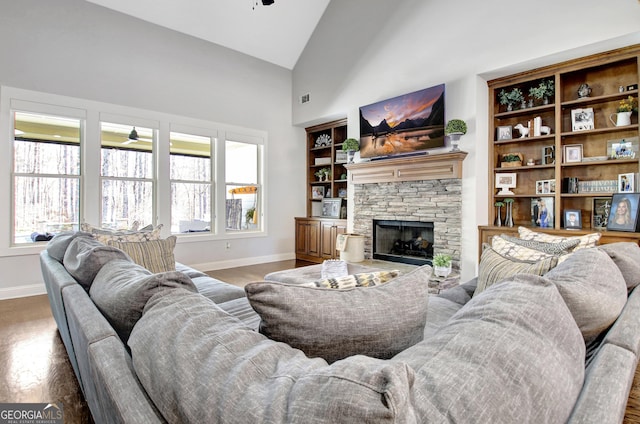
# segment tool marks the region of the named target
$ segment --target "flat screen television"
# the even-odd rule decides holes
[[[439,85],[374,103],[360,108],[360,154],[362,158],[379,158],[399,155],[414,154],[425,150],[444,146],[444,129],[445,109],[444,104],[445,84]]]

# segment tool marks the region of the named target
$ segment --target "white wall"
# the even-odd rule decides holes
[[[359,137],[358,107],[391,97],[442,83],[446,83],[446,101],[447,119],[460,118],[468,122],[469,131],[461,140],[461,149],[469,152],[463,166],[463,218],[462,280],[475,276],[478,256],[477,225],[487,225],[488,209],[488,176],[486,151],[488,128],[486,81],[492,78],[593,53],[640,42],[640,2],[625,0],[563,0],[517,1],[489,0],[480,3],[461,0],[444,1],[402,0],[391,2],[383,0],[332,1],[293,71],[293,124],[304,126],[342,115],[349,118],[349,136]],[[309,92],[311,101],[303,105],[298,103],[299,96]]]
[[[303,129],[291,126],[292,71],[112,11],[82,0],[0,0],[0,85],[38,91],[191,117],[267,131],[268,143],[268,236],[233,240],[229,251],[224,248],[225,242],[181,243],[176,247],[176,260],[205,269],[233,266],[294,257],[294,216],[305,215],[305,138]],[[43,291],[37,255],[0,257],[0,298]],[[10,176],[8,169],[0,169],[4,188]],[[11,134],[0,134],[0,143],[11,143]],[[213,26],[217,17],[209,17]]]

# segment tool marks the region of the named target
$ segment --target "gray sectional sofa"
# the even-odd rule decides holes
[[[41,256],[42,270],[53,314],[89,407],[96,423],[214,422],[361,423],[465,422],[484,423],[620,423],[623,416],[640,351],[640,293],[635,288],[640,282],[640,248],[634,244],[618,243],[576,252],[543,276],[518,274],[475,294],[476,280],[427,297],[428,266],[399,276],[384,284],[340,290],[270,282],[251,283],[245,291],[178,263],[175,271],[153,275],[114,248],[89,243],[79,249],[74,236],[52,240]],[[333,328],[338,335],[349,334],[333,347],[331,360],[304,352],[330,342],[323,334]]]

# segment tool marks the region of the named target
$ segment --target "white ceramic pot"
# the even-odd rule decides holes
[[[447,277],[451,272],[451,263],[448,267],[436,266],[434,266],[434,273],[436,276],[443,277]]]

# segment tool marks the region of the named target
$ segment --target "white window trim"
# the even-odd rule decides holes
[[[156,222],[164,224],[163,237],[170,236],[171,219],[169,157],[169,131],[185,132],[194,131],[215,137],[214,152],[215,161],[212,181],[216,186],[216,209],[212,217],[215,224],[215,233],[202,233],[178,234],[178,243],[261,237],[267,237],[268,218],[265,195],[260,196],[260,203],[262,225],[259,230],[228,233],[224,232],[224,191],[220,189],[225,183],[224,140],[228,139],[262,145],[262,156],[258,159],[263,169],[259,169],[263,191],[267,193],[266,162],[268,143],[268,131],[247,128],[194,118],[71,97],[45,93],[5,86],[0,86],[0,170],[5,174],[0,176],[0,198],[9,206],[12,202],[12,169],[13,153],[12,148],[14,136],[11,112],[13,108],[80,118],[84,120],[82,139],[84,144],[81,150],[81,203],[80,207],[81,221],[95,224],[100,222],[100,189],[101,185],[100,166],[100,121],[117,122],[157,128],[159,132],[155,148],[156,176]],[[12,206],[0,209],[0,257],[30,255],[37,254],[46,247],[46,243],[36,243],[32,245],[14,246],[10,238],[12,223]]]

